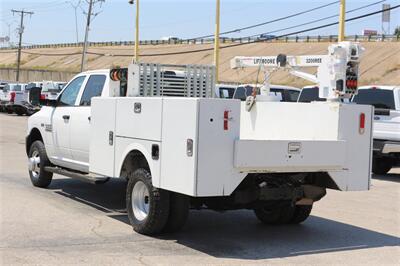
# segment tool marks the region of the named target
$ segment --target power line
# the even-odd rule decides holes
[[[226,35],[226,34],[238,32],[265,25],[284,20],[301,15],[330,6],[338,3],[341,1],[336,1],[316,7],[311,9],[306,10],[296,13],[286,16],[278,18],[268,21],[252,25],[251,25],[236,29],[227,31],[220,33],[220,35]],[[213,34],[208,34],[210,35],[206,35],[192,38],[186,40],[191,40],[202,39],[212,37],[215,35]]]
[[[205,48],[201,49],[193,50],[178,52],[165,53],[153,54],[148,54],[140,55],[144,57],[156,56],[175,55],[184,54],[195,53],[214,50],[212,49],[214,48]],[[340,23],[338,22],[335,22],[331,23],[306,29],[277,36],[274,38],[280,38],[307,32],[336,25]],[[396,9],[400,7],[400,5],[396,5],[388,9],[376,11],[355,17],[347,19],[344,21],[348,22],[379,14],[385,11],[390,10]],[[225,49],[240,46],[247,45],[260,42],[263,42],[263,40],[255,40],[251,42],[241,43],[234,44],[221,47],[220,49]],[[246,36],[248,37],[243,37],[245,38],[249,38],[252,36]]]
[[[19,43],[18,47],[17,64],[16,81],[19,82],[20,67],[21,55],[22,37],[24,30],[24,25],[23,23],[25,14],[33,15],[35,13],[31,12],[22,10],[17,10],[11,9],[12,13],[15,14],[15,13],[19,14],[21,18],[20,22],[19,35]]]
[[[263,33],[262,34],[273,34],[271,33],[281,32],[290,29],[297,28],[303,26],[326,20],[337,17],[340,15],[338,14],[334,15],[333,15],[318,19],[310,21],[305,23],[299,24],[292,26],[275,30]],[[376,2],[366,5],[350,10],[349,10],[345,13],[348,14],[354,12],[373,6],[381,3],[386,2],[386,0],[383,0]],[[257,34],[250,36],[253,37],[260,36],[261,34]]]

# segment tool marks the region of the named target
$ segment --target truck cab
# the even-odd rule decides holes
[[[96,70],[78,74],[71,79],[62,91],[56,100],[48,100],[52,106],[43,106],[41,111],[32,117],[32,126],[44,129],[43,133],[43,137],[49,159],[53,164],[87,173],[89,172],[89,153],[90,131],[91,109],[91,101],[92,97],[101,96],[108,96],[108,88],[109,70]]]

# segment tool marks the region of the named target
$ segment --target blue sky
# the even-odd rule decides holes
[[[215,5],[215,0],[140,0],[141,13],[140,22],[140,39],[159,39],[164,36],[176,36],[182,38],[189,38],[213,33],[214,29]],[[16,41],[16,30],[20,18],[11,14],[11,9],[24,9],[36,13],[30,17],[26,17],[25,22],[24,44],[76,42],[74,10],[66,0],[0,0],[0,15],[1,31],[0,36],[7,36],[10,24],[11,40]],[[229,30],[266,21],[288,15],[335,1],[333,0],[321,0],[317,1],[305,0],[221,0],[221,31]],[[93,21],[89,41],[115,41],[134,40],[134,7],[128,4],[128,0],[105,0],[101,7],[97,5],[95,11],[100,12]],[[339,9],[338,4],[313,12],[253,29],[227,35],[231,37],[238,37],[252,35],[288,27],[338,13]],[[373,29],[381,31],[381,14],[347,23],[346,34],[360,34],[363,29]],[[379,1],[380,0],[347,0],[347,10],[348,10]],[[83,40],[85,20],[82,10],[78,8],[78,16],[79,38]],[[308,35],[328,35],[337,33],[337,27],[334,26],[308,33]],[[396,25],[400,25],[400,8],[391,12],[391,33]],[[273,33],[277,35],[324,24],[338,20],[334,18],[328,20],[291,30]],[[374,6],[349,14],[348,18],[381,9],[381,3]],[[393,5],[400,4],[400,0],[388,0],[384,2]],[[87,10],[87,3],[82,0],[82,8]],[[79,0],[69,0],[75,3]]]

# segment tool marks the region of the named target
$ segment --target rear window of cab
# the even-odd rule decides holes
[[[358,94],[354,96],[353,100],[352,101],[358,104],[361,104],[372,105],[376,108],[385,109],[390,109],[395,110],[395,103],[394,94],[393,90],[388,90],[376,88],[371,88],[369,89],[362,89],[358,90]]]

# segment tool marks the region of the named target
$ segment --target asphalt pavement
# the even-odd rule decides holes
[[[13,115],[0,114],[0,265],[9,265],[31,264],[40,265],[64,265],[79,264],[102,265],[135,265],[252,264],[295,264],[314,265],[329,264],[352,265],[400,265],[400,168],[394,169],[386,176],[373,176],[371,191],[345,192],[329,190],[327,196],[315,204],[310,218],[304,224],[292,226],[266,226],[260,223],[251,211],[245,210],[220,213],[211,211],[191,211],[186,225],[181,232],[157,237],[149,237],[135,233],[130,226],[125,209],[125,181],[111,181],[103,185],[90,185],[79,181],[56,175],[48,189],[40,189],[32,186],[29,179],[24,142],[26,131],[27,118]]]

